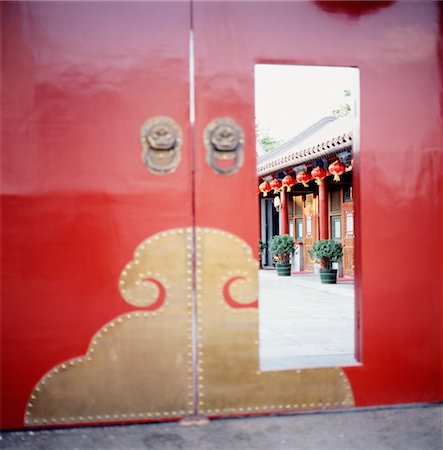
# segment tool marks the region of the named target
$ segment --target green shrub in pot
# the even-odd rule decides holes
[[[320,273],[321,282],[327,284],[335,284],[337,279],[337,270],[332,268],[332,264],[341,260],[343,255],[343,251],[342,244],[332,239],[325,240],[318,240],[311,246],[310,253],[314,260],[320,263],[321,268]]]
[[[318,240],[311,246],[310,253],[314,260],[320,263],[321,267],[325,269],[332,269],[332,263],[340,261],[342,259],[343,253],[342,244],[332,239],[328,239],[326,240]]]
[[[294,247],[294,243],[293,238],[288,234],[283,235],[277,235],[272,238],[270,245],[271,251],[275,261],[277,262],[277,269],[278,275],[289,276],[290,274],[290,257],[293,251]]]

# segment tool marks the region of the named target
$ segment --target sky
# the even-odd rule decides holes
[[[259,64],[255,66],[255,109],[256,121],[262,131],[279,140],[286,141],[298,134],[322,118],[329,115],[342,104],[346,102],[356,111],[355,103],[358,99],[359,91],[359,70],[355,68],[341,67],[331,67]],[[351,89],[352,97],[344,97],[344,89]]]

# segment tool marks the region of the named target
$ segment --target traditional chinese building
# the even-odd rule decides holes
[[[293,271],[313,271],[313,262],[309,252],[310,248],[317,239],[335,239],[343,244],[344,255],[340,267],[340,272],[345,276],[353,277],[354,268],[354,202],[352,184],[352,151],[355,120],[351,117],[337,119],[331,116],[324,118],[293,138],[269,152],[265,153],[258,149],[258,172],[260,191],[260,209],[261,239],[268,242],[275,234],[291,234],[297,244],[293,257]],[[264,267],[272,265],[272,256],[269,249],[262,259]]]

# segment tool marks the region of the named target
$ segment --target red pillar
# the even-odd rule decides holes
[[[328,239],[328,197],[327,186],[325,180],[321,180],[319,187],[319,215],[320,239]]]
[[[281,201],[280,208],[280,234],[289,234],[288,208],[288,199],[286,191],[283,187],[280,193],[280,203]]]

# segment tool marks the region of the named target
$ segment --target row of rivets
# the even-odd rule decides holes
[[[192,276],[193,266],[192,252],[193,244],[193,233],[192,229],[187,229],[186,234],[187,260],[186,272],[187,278],[187,287],[186,289],[187,305],[188,337],[187,336],[188,346],[188,360],[187,364],[188,368],[188,414],[193,414],[194,410],[193,409],[194,388],[193,379],[193,335],[192,328],[193,306],[192,300],[193,286]]]
[[[37,395],[32,394],[28,403],[24,421],[28,424],[40,424],[78,422],[89,421],[117,420],[135,418],[143,419],[155,417],[181,416],[187,411],[157,412],[149,413],[129,414],[99,415],[93,416],[62,418],[40,419],[33,419],[29,417],[37,399]],[[117,324],[121,324],[125,320],[130,320],[141,317],[155,317],[157,312],[136,312],[126,314],[105,325],[93,338],[87,353],[86,357],[76,358],[65,363],[53,369],[44,376],[34,390],[36,394],[41,393],[41,388],[54,374],[58,374],[62,370],[66,370],[67,365],[72,366],[83,363],[86,361],[92,361],[92,356],[99,341],[107,332]],[[124,279],[128,274],[128,270],[132,269],[134,265],[140,265],[140,259],[146,247],[154,241],[158,241],[162,237],[177,234],[187,234],[187,245],[192,247],[192,228],[186,228],[162,232],[146,240],[139,245],[134,253],[135,260],[128,263],[122,273],[122,278],[119,282],[120,286],[125,286],[126,283]],[[170,286],[166,279],[159,274],[154,272],[139,273],[139,278],[151,277],[157,279],[164,284],[165,289],[170,289]],[[192,385],[192,345],[188,354],[189,358],[188,363],[191,370],[190,380]],[[192,257],[188,255],[188,274],[192,274]],[[192,277],[191,282],[188,286],[188,298],[192,298]],[[190,401],[192,399],[192,387],[189,394]],[[193,413],[192,409],[188,409],[187,413]],[[125,289],[121,289],[121,293],[125,293]],[[190,337],[192,343],[192,331]],[[189,313],[192,314],[192,307]],[[166,300],[165,305],[169,304]]]
[[[262,411],[280,411],[297,409],[318,408],[324,409],[352,405],[352,392],[348,383],[346,386],[347,392],[345,400],[341,402],[324,402],[270,405],[259,406],[242,408],[212,409],[203,410],[203,412],[208,414],[231,413],[246,413]],[[236,270],[230,272],[221,280],[221,284],[218,285],[216,293],[221,301],[223,301],[226,310],[233,312],[257,313],[257,310],[243,309],[233,309],[225,304],[222,291],[226,282],[234,276],[243,276],[247,277],[248,272],[243,270]],[[258,263],[253,257],[251,247],[243,241],[235,236],[219,230],[211,229],[202,230],[204,234],[225,235],[241,244],[247,255],[247,263],[258,267]],[[201,238],[197,238],[197,258],[202,262],[201,247]],[[297,369],[294,373],[299,374],[311,369]],[[345,376],[340,368],[334,368],[339,372],[341,376]],[[204,401],[200,401],[200,407],[204,405]],[[199,367],[199,372],[203,372],[203,368]],[[204,395],[204,390],[200,396],[200,400]],[[258,346],[258,341],[256,340],[254,345]],[[240,282],[248,282],[245,280],[238,280]],[[198,377],[203,381],[203,376]],[[199,285],[202,279],[198,279]],[[258,370],[257,375],[262,374]],[[197,297],[201,298],[201,294]],[[203,310],[199,307],[199,311]],[[203,356],[203,351],[200,355]],[[199,287],[201,291],[201,286],[197,286]]]
[[[302,410],[317,408],[325,409],[330,408],[348,406],[352,404],[344,400],[343,402],[329,402],[309,403],[270,405],[259,406],[249,407],[229,408],[219,409],[208,409],[203,411],[204,413],[209,414],[230,414],[243,413],[262,412],[291,410],[304,409]]]
[[[110,328],[114,328],[116,324],[120,324],[127,320],[131,320],[134,318],[139,318],[156,317],[156,312],[135,312],[125,314],[106,324],[99,332],[94,335],[85,357],[74,358],[52,369],[46,374],[42,378],[34,390],[35,393],[40,393],[42,388],[41,387],[46,385],[47,381],[51,379],[55,375],[57,375],[71,367],[92,361],[92,357],[100,341],[103,337],[103,333],[106,334]],[[28,424],[55,423],[62,423],[69,422],[68,418],[52,419],[37,419],[33,420],[29,418],[31,414],[30,410],[34,408],[34,405],[38,398],[36,394],[32,394],[28,402],[25,414],[25,422]],[[101,416],[88,416],[88,418],[84,418],[84,420],[101,420]],[[151,414],[150,418],[154,414],[162,415],[164,413],[143,413],[143,418],[147,414]],[[123,414],[113,417],[119,419],[125,418],[127,415]],[[70,421],[81,421],[79,417],[75,417]],[[172,413],[166,413],[170,415]]]
[[[205,403],[203,399],[205,394],[204,376],[203,373],[204,358],[203,345],[201,342],[201,334],[203,331],[201,325],[203,321],[203,313],[202,297],[203,285],[202,272],[200,268],[204,266],[202,248],[203,235],[219,235],[227,237],[240,245],[245,251],[248,264],[255,261],[252,256],[252,249],[242,240],[236,236],[221,230],[206,228],[197,230],[196,246],[197,258],[197,297],[199,305],[197,322],[198,322],[199,343],[198,348],[199,352],[198,377],[200,382],[199,401],[199,405],[202,409]],[[237,270],[229,273],[216,287],[216,295],[225,308],[231,312],[251,313],[250,309],[234,309],[226,305],[223,296],[223,286],[232,276],[239,275],[247,277],[249,272],[242,270]]]
[[[133,286],[127,281],[128,271],[132,262],[126,264],[126,268],[122,271],[119,282],[121,295],[127,302],[135,306],[146,307],[155,302],[158,295],[158,292],[150,297],[152,298],[134,298],[131,292]],[[148,285],[149,281],[142,281],[146,278],[153,278],[161,282],[165,289],[168,297],[171,287],[167,279],[157,272],[145,271],[147,272],[141,271],[137,274],[139,279],[134,282],[135,287],[146,285]],[[137,251],[135,254],[135,260],[133,261],[136,265],[140,265],[141,260],[139,260],[141,253]],[[139,248],[142,254],[147,244],[143,244]],[[167,304],[166,300],[165,304]]]
[[[72,418],[51,419],[51,423],[66,422],[90,421],[99,420],[117,420],[131,418],[145,418],[157,417],[176,416],[175,411],[169,412],[142,413],[138,414],[133,413],[129,414],[118,414],[111,416],[92,416]],[[233,409],[213,410],[207,410],[206,413],[251,412],[251,411],[293,409],[311,407],[319,407],[324,408],[334,406],[341,406],[351,404],[346,401],[339,403],[318,403],[255,407]],[[189,414],[193,413],[192,407],[193,403],[192,380],[192,328],[189,327],[190,331],[188,339],[190,343],[188,353],[189,391]],[[114,327],[116,322],[120,323],[125,319],[131,320],[134,317],[140,317],[155,316],[155,313],[143,313],[135,312],[117,318],[115,322],[108,324],[109,327]],[[187,294],[188,318],[192,318],[192,278],[188,277]],[[243,248],[248,251],[252,258],[252,251],[250,247],[238,238],[218,230],[209,230],[205,229],[204,233],[224,234],[242,243]],[[197,265],[200,267],[202,263],[201,244],[201,238],[197,233]],[[97,333],[89,350],[88,355],[94,353],[94,348],[97,344],[97,340],[101,339],[102,333]],[[192,253],[188,251],[187,272],[188,275],[192,275]],[[198,330],[199,341],[198,348],[201,361],[203,356],[201,337],[202,328],[199,325]],[[187,235],[187,247],[192,249],[192,228],[186,229]],[[197,290],[201,292],[202,288],[201,269],[197,269]],[[57,374],[62,367],[60,366],[43,378],[41,384],[45,384],[47,379],[51,377],[53,373]],[[200,366],[200,360],[198,370],[199,374],[198,378],[203,388],[203,367]],[[71,365],[84,362],[82,357],[65,363]],[[183,234],[184,230],[178,230],[169,232],[160,233],[160,235],[165,235],[177,233]],[[203,391],[199,393],[199,405],[203,406],[205,401],[201,400],[205,393]],[[347,399],[350,403],[352,400],[352,394],[348,385],[347,386],[348,391]],[[36,420],[26,417],[26,423],[40,423]],[[200,307],[198,321],[201,325],[202,319],[202,310]],[[237,271],[232,274],[246,275],[246,272]],[[103,334],[109,330],[106,325],[102,330]],[[183,415],[186,411],[178,411],[178,415]],[[28,406],[29,410],[33,408],[31,401]],[[32,395],[30,400],[36,400],[36,396]],[[202,296],[200,292],[197,296],[201,301]],[[144,245],[149,244],[151,240],[146,240]],[[40,392],[40,388],[38,385],[35,392]],[[26,416],[31,414],[27,409]],[[47,419],[43,419],[46,423],[50,423]],[[126,268],[131,268],[130,262]],[[152,276],[149,271],[147,276]],[[302,372],[297,369],[297,373]],[[89,362],[92,359],[88,357]]]
[[[69,417],[65,417],[45,419],[34,419],[26,417],[24,422],[29,425],[55,424],[64,423],[96,422],[111,421],[109,422],[127,419],[152,419],[150,418],[180,417],[186,414],[187,411],[181,410],[179,411],[149,412],[137,413],[106,414],[100,415],[93,415]]]
[[[205,387],[204,382],[203,366],[204,362],[204,356],[202,336],[203,330],[202,324],[203,320],[203,303],[202,305],[203,280],[201,267],[204,262],[203,256],[204,242],[201,236],[202,230],[198,229],[196,231],[196,260],[199,264],[197,266],[198,268],[196,272],[196,292],[198,308],[197,309],[197,325],[198,345],[197,349],[198,353],[198,358],[197,373],[199,385],[199,406],[201,409],[204,405],[204,401],[203,399]],[[208,234],[209,230],[207,229],[203,229],[204,234]]]

